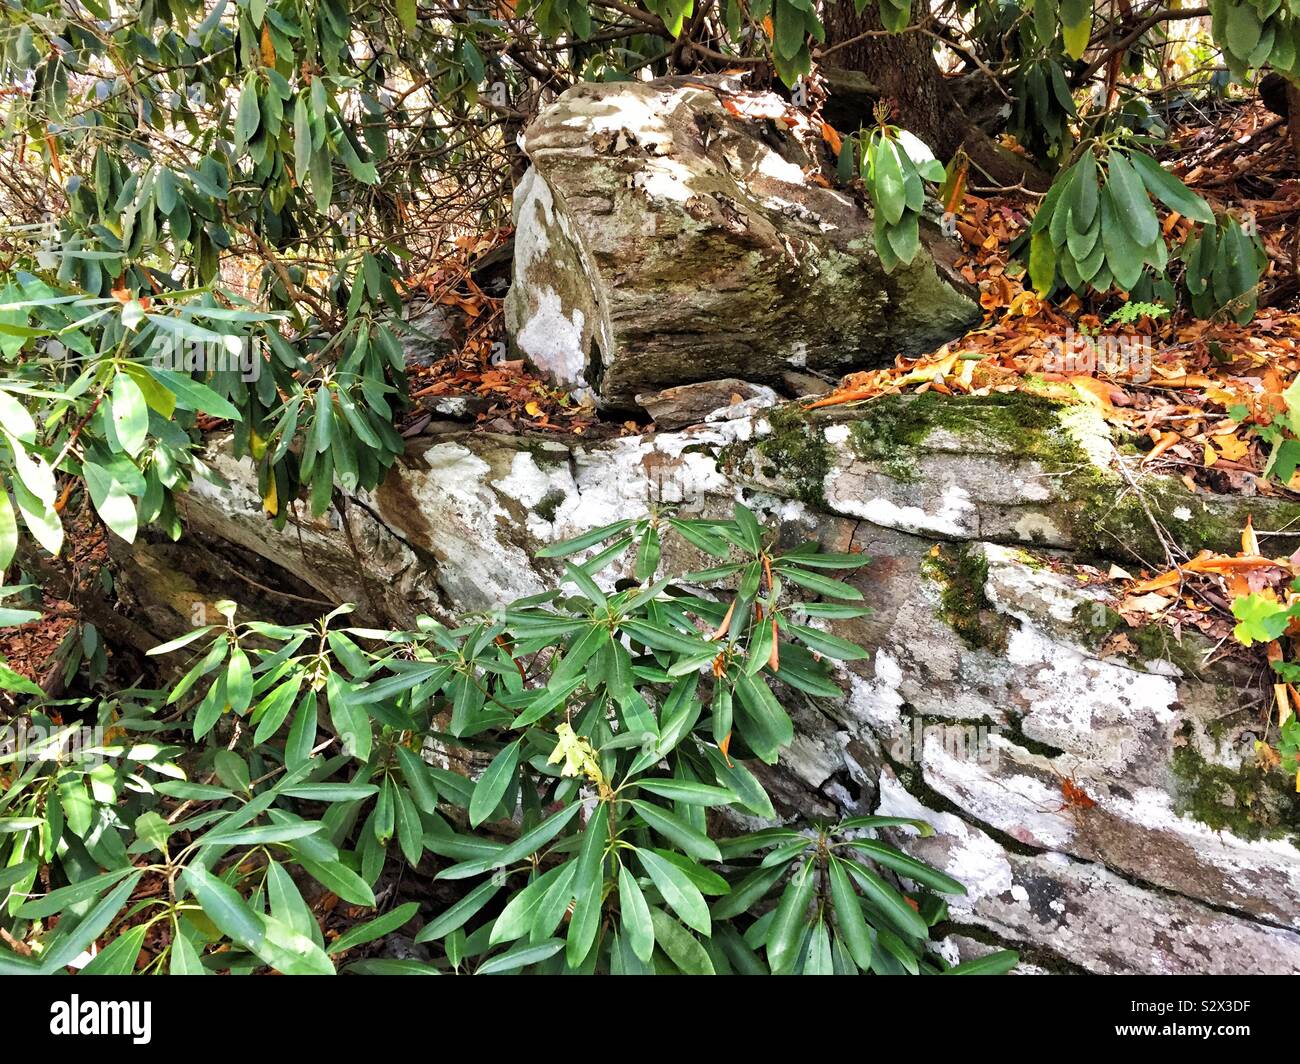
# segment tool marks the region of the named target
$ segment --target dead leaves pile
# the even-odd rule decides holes
[[[1192,491],[1247,495],[1291,495],[1300,489],[1300,474],[1285,485],[1264,476],[1272,448],[1254,433],[1287,409],[1281,395],[1300,374],[1300,315],[1265,304],[1249,325],[1193,319],[1185,314],[1107,326],[1111,309],[1073,295],[1052,305],[1027,290],[1023,264],[1008,258],[1007,248],[1028,226],[1033,212],[1017,200],[965,195],[953,220],[964,249],[954,266],[967,281],[978,286],[985,319],[979,328],[919,359],[899,357],[891,367],[848,375],[833,392],[810,404],[811,408],[868,401],[882,395],[927,391],[965,395],[1020,391],[1095,406],[1122,439],[1133,440],[1149,470],[1179,477]],[[1290,197],[1258,212],[1261,233],[1271,251],[1281,254],[1279,224],[1293,224],[1300,211],[1300,183],[1294,182]],[[1201,183],[1217,182],[1220,196],[1233,185],[1218,170],[1237,165],[1222,151],[1215,159],[1183,164]],[[1163,225],[1176,236],[1189,226],[1185,218],[1168,213]],[[1104,352],[1122,352],[1123,358],[1106,360]],[[1255,122],[1255,107],[1240,110]]]
[[[476,266],[484,257],[502,247],[512,231],[503,228],[457,239],[454,251],[426,276],[407,279],[408,291],[424,291],[434,303],[448,308],[457,325],[455,351],[427,367],[413,368],[408,381],[412,412],[400,429],[411,435],[431,419],[422,409],[421,400],[446,397],[486,400],[475,413],[476,423],[502,431],[537,430],[584,434],[596,420],[593,407],[574,402],[565,391],[553,388],[528,370],[523,360],[505,358],[502,300],[485,294],[472,276]]]

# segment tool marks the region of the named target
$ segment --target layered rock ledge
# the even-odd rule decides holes
[[[851,810],[923,817],[937,828],[933,838],[898,837],[903,846],[968,884],[969,894],[953,901],[942,949],[956,959],[1006,944],[1021,949],[1027,971],[1300,973],[1300,807],[1285,778],[1256,766],[1251,747],[1264,704],[1260,669],[1216,654],[1199,636],[1154,625],[1129,629],[1102,588],[1077,578],[1083,562],[1160,565],[1168,539],[1179,550],[1234,549],[1247,513],[1264,538],[1297,522],[1300,507],[1278,501],[1193,495],[1181,483],[1146,475],[1091,410],[1018,395],[963,398],[892,397],[817,417],[783,406],[669,433],[596,442],[462,434],[416,438],[378,491],[346,498],[318,521],[303,511],[278,533],[263,515],[251,468],[214,442],[208,459],[227,485],[199,484],[179,501],[188,534],[180,544],[141,543],[117,553],[118,576],[159,639],[189,628],[197,608],[232,593],[269,617],[305,619],[325,604],[352,600],[371,623],[406,624],[416,615],[484,610],[549,586],[556,564],[531,559],[537,547],[666,504],[692,515],[722,516],[737,498],[766,514],[791,543],[814,537],[830,550],[865,550],[874,560],[852,577],[876,612],[836,630],[870,648],[871,658],[841,671],[842,700],[816,702],[788,689],[783,696],[796,722],[796,741],[765,779],[783,816]],[[699,563],[682,547],[670,569]]]

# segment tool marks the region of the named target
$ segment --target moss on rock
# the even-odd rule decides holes
[[[985,648],[1000,652],[1006,648],[1008,628],[1006,619],[996,612],[986,593],[988,564],[984,554],[965,545],[951,547],[937,546],[923,559],[921,573],[940,585],[940,604],[936,614],[972,649]]]
[[[1291,778],[1254,760],[1238,769],[1210,763],[1189,743],[1175,748],[1172,765],[1176,780],[1175,807],[1179,813],[1190,816],[1216,830],[1228,831],[1247,840],[1287,838],[1300,848],[1300,805],[1288,785]]]
[[[1042,434],[1061,427],[1057,415],[1062,404],[1029,392],[998,393],[980,397],[952,397],[933,392],[914,394],[885,395],[853,411],[853,422],[849,427],[851,444],[855,453],[867,461],[885,463],[891,476],[901,463],[904,470],[910,467],[908,460],[939,428],[972,439],[993,439],[1020,453],[1028,449],[1032,457],[1043,445]],[[910,479],[905,473],[900,479]]]
[[[803,407],[795,402],[773,409],[766,415],[771,431],[757,443],[756,450],[760,459],[759,472],[771,479],[781,478],[792,484],[799,499],[807,504],[825,507],[824,480],[832,465],[833,457],[830,447]]]

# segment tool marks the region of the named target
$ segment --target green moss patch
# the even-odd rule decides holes
[[[1008,629],[1007,620],[995,611],[985,591],[989,564],[981,552],[962,546],[939,546],[922,561],[921,573],[940,585],[940,604],[936,614],[972,649],[984,648],[999,652],[1006,648]]]
[[[772,431],[758,442],[756,449],[759,459],[758,468],[763,475],[772,479],[782,478],[792,484],[799,499],[807,504],[825,507],[824,480],[832,465],[832,453],[819,428],[810,421],[807,411],[796,402],[771,410],[766,417]]]
[[[1176,779],[1175,809],[1181,814],[1188,815],[1216,830],[1228,831],[1247,840],[1286,838],[1300,847],[1300,804],[1289,786],[1290,777],[1254,761],[1236,769],[1209,763],[1190,745],[1182,745],[1174,751],[1172,763]]]

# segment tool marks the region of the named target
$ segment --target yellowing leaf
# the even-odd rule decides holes
[[[1212,436],[1211,439],[1221,456],[1231,461],[1238,461],[1246,455],[1248,448],[1248,444],[1231,433]]]
[[[1092,13],[1090,9],[1082,20],[1072,25],[1062,25],[1063,40],[1067,54],[1073,59],[1081,58],[1088,44],[1091,35],[1092,25]]]

